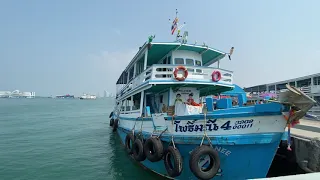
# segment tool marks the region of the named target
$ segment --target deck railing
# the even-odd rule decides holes
[[[149,80],[156,84],[159,82],[166,82],[175,81],[173,73],[175,68],[180,65],[174,65],[158,64],[150,67],[130,81],[129,83],[125,84],[117,84],[117,95],[122,94],[141,85],[145,82]],[[222,84],[231,85],[233,84],[233,73],[234,72],[214,67],[196,66],[185,66],[188,71],[188,76],[185,82],[210,83],[216,83],[212,81],[212,73],[215,71],[219,71],[221,74],[221,78],[218,83]]]

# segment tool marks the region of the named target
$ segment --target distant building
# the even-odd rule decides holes
[[[320,73],[316,73],[318,74],[314,74],[306,76],[296,78],[277,82],[259,85],[254,86],[246,88],[244,88],[245,91],[254,95],[255,94],[259,94],[264,92],[268,92],[279,93],[279,91],[286,89],[286,84],[289,84],[298,88],[303,92],[315,100],[319,103],[320,103]],[[311,112],[316,113],[314,114],[320,115],[320,108],[319,106],[311,109]]]
[[[112,97],[112,93],[108,92],[109,91],[104,91],[104,96],[105,98],[110,97]]]
[[[0,98],[35,98],[35,92],[20,92],[19,90],[15,90],[11,92],[9,91],[0,91]]]

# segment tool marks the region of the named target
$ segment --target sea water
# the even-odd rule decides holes
[[[54,180],[58,179],[69,180],[89,180],[122,179],[162,179],[151,172],[145,170],[132,160],[128,156],[118,136],[114,133],[109,125],[109,114],[113,108],[114,103],[113,99],[82,100],[76,99],[55,99],[38,98],[34,99],[0,99],[0,180]],[[271,176],[277,176],[277,171],[284,169],[288,169],[288,166],[279,165],[274,168]],[[284,176],[286,172],[281,171]]]

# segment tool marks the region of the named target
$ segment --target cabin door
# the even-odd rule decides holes
[[[157,109],[155,101],[155,95],[153,94],[147,94],[145,98],[146,98],[146,106],[149,106],[150,108],[151,115],[152,114],[157,113]]]

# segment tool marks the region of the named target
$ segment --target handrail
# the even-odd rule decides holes
[[[147,72],[152,69],[153,66],[151,66],[145,70],[141,73],[130,80],[125,86],[121,88],[119,93],[120,93],[125,89],[137,78],[143,74]]]
[[[138,75],[136,76],[132,79],[124,86],[119,88],[119,90],[117,90],[117,95],[123,93],[124,90],[128,89],[129,86],[136,80],[141,77],[143,77],[145,79],[149,77],[152,77],[152,75],[151,73],[153,69],[162,68],[174,68],[181,65],[167,64],[153,64],[153,65],[149,67]],[[204,69],[202,70],[209,69],[218,69],[226,72],[227,73],[233,73],[233,71],[223,69],[214,67],[204,66],[198,66],[186,65],[182,65],[186,67],[186,68],[195,69]],[[159,74],[164,74],[161,72],[156,72]],[[150,72],[150,74],[146,75],[147,72]]]

